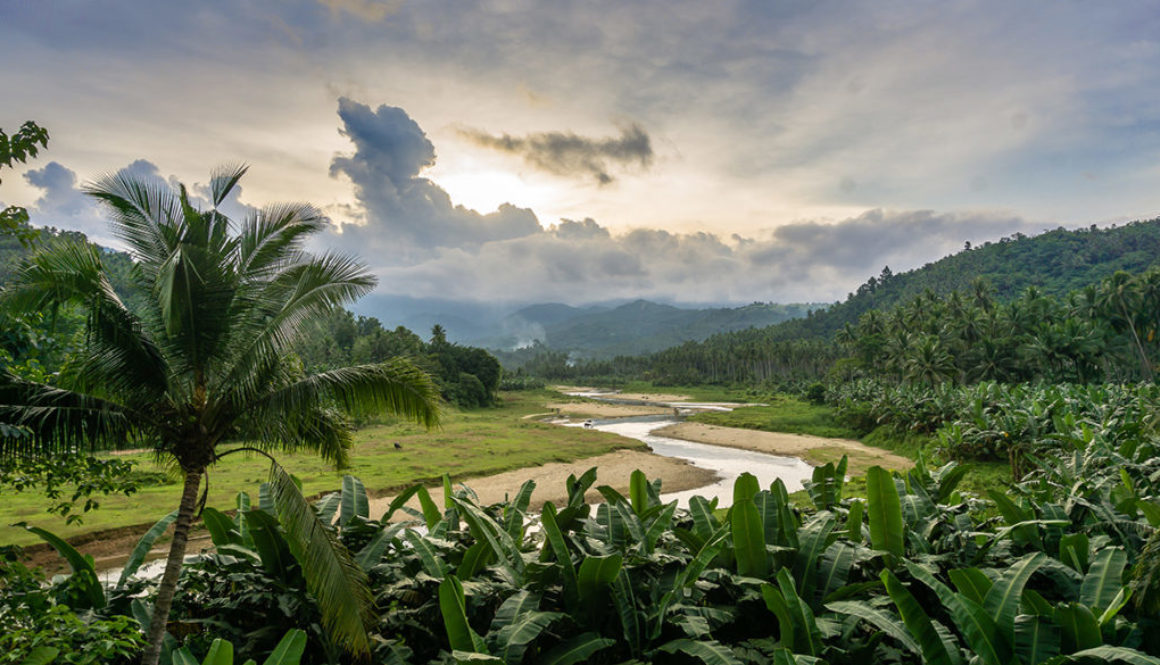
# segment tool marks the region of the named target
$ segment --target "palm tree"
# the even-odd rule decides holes
[[[432,427],[438,423],[438,397],[430,377],[408,361],[350,367],[306,375],[288,351],[306,324],[369,292],[375,281],[359,263],[338,254],[310,255],[302,250],[305,239],[322,228],[326,220],[309,205],[285,204],[267,207],[236,224],[219,210],[247,169],[237,167],[215,171],[210,183],[210,208],[196,208],[183,185],[177,192],[159,181],[140,180],[123,172],[90,185],[86,192],[105,203],[115,232],[135,258],[134,277],[149,297],[139,311],[129,310],[116,295],[103,271],[100,252],[90,245],[61,245],[36,256],[20,270],[6,297],[11,306],[35,311],[76,304],[88,315],[85,343],[53,386],[27,381],[11,374],[0,375],[0,421],[23,428],[30,436],[0,440],[0,452],[10,454],[67,455],[132,445],[152,447],[160,458],[173,459],[185,478],[172,542],[155,601],[144,664],[157,663],[203,478],[230,441],[244,441],[257,450],[306,448],[341,466],[346,460],[352,434],[343,413],[389,410]]]

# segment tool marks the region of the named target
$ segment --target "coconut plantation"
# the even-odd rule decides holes
[[[1156,9],[1140,4],[917,3],[580,2],[332,0],[170,3],[125,2],[0,4],[0,234],[0,665],[815,665],[1160,665],[1160,50]]]

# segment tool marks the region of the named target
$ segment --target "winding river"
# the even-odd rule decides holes
[[[683,415],[638,416],[589,420],[587,424],[593,429],[613,433],[645,442],[655,454],[683,459],[696,466],[715,471],[720,478],[713,484],[692,490],[661,494],[664,501],[678,500],[685,507],[690,496],[699,495],[711,500],[717,496],[720,508],[731,505],[733,482],[744,472],[754,473],[762,487],[768,487],[775,479],[781,478],[790,493],[802,489],[804,480],[811,478],[813,467],[799,458],[779,456],[727,447],[692,442],[653,434],[655,430],[683,421],[684,415],[704,411],[729,411],[732,407],[727,405],[680,402],[652,402],[618,399],[614,393],[578,391],[566,394],[617,404],[644,405],[672,407]]]

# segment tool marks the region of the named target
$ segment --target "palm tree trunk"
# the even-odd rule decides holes
[[[164,572],[160,582],[153,610],[148,636],[148,646],[142,661],[142,665],[157,665],[159,658],[171,608],[187,545],[188,534],[195,511],[200,480],[203,470],[186,471],[184,486],[174,532]]]

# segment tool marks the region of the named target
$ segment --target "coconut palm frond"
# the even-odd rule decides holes
[[[212,172],[209,185],[212,205],[216,208],[222,204],[248,170],[248,165],[242,164],[235,165],[225,165],[217,168]]]
[[[427,427],[439,425],[438,391],[429,375],[407,359],[397,358],[384,363],[343,368],[312,375],[271,392],[254,403],[255,408],[271,411],[270,417],[312,408],[326,399],[334,399],[347,413],[370,414],[387,411],[415,421]]]
[[[367,577],[332,531],[324,526],[291,477],[279,464],[271,462],[270,479],[279,520],[284,528],[291,551],[300,564],[309,591],[314,597],[321,613],[323,626],[334,641],[353,654],[368,655],[371,649],[367,629],[374,622],[373,597],[369,589]]]
[[[349,451],[353,443],[349,420],[336,410],[320,403],[308,408],[302,408],[277,420],[269,421],[246,418],[236,422],[236,437],[265,450],[283,450],[290,451],[306,449],[316,452],[322,459],[340,470],[349,466]]]
[[[105,203],[110,214],[114,234],[128,245],[132,254],[142,265],[150,281],[179,240],[173,232],[173,220],[180,217],[180,205],[172,189],[162,179],[140,178],[124,170],[107,176],[84,188],[85,192]]]
[[[72,303],[81,305],[88,313],[88,342],[96,355],[103,356],[104,371],[97,381],[65,386],[79,392],[91,394],[100,381],[107,378],[114,384],[123,379],[131,379],[154,391],[165,391],[167,384],[166,364],[164,356],[144,331],[140,322],[118,297],[104,273],[99,250],[88,243],[63,243],[49,248],[32,257],[18,272],[11,286],[5,293],[5,302],[14,309],[30,311],[54,309]]]
[[[21,429],[25,435],[0,437],[0,454],[33,454],[72,453],[83,450],[92,451],[122,448],[133,438],[143,420],[120,404],[81,393],[24,380],[8,372],[0,372],[0,423]]]
[[[269,283],[240,295],[235,301],[236,312],[232,332],[238,343],[227,345],[233,352],[217,376],[223,388],[243,394],[256,393],[262,386],[255,381],[257,369],[272,358],[280,358],[298,337],[306,323],[364,295],[373,288],[375,281],[357,261],[340,256],[328,255],[317,259],[295,264],[282,271]]]
[[[264,208],[244,221],[239,235],[238,272],[246,279],[265,280],[292,262],[296,263],[303,258],[301,254],[302,246],[306,237],[324,228],[325,219],[318,210],[306,204],[284,204]]]

